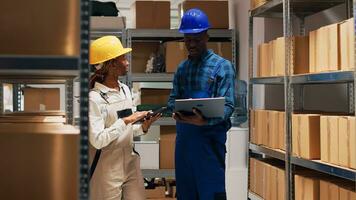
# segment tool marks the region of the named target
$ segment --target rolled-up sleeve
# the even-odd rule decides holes
[[[221,64],[223,65],[221,69],[218,74],[221,78],[217,84],[217,91],[216,96],[219,97],[225,97],[224,117],[218,118],[208,118],[208,125],[215,125],[220,123],[223,121],[229,121],[231,116],[234,111],[235,103],[235,89],[234,91],[235,85],[235,70],[232,65],[229,61],[226,61]]]
[[[143,131],[141,123],[140,125],[133,125],[133,136],[135,137],[140,136],[145,134]]]
[[[118,138],[125,132],[128,127],[124,122],[122,119],[119,119],[109,127],[105,129],[105,122],[103,117],[99,106],[95,101],[91,100],[89,100],[90,109],[89,116],[89,140],[92,146],[96,148],[96,149],[100,149],[107,146],[108,145],[114,140]]]

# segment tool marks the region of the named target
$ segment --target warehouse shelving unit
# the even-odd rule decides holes
[[[132,47],[132,43],[136,41],[141,42],[155,42],[178,41],[182,41],[184,35],[180,33],[177,29],[128,29],[126,34],[127,38],[127,47]],[[132,57],[130,52],[127,57],[130,63],[127,85],[132,88],[134,82],[145,82],[145,88],[164,89],[172,89],[172,83],[174,75],[173,73],[132,73]],[[209,30],[209,36],[212,41],[228,41],[232,43],[232,61],[234,66],[236,66],[235,59],[236,61],[236,40],[235,31],[233,30],[211,29],[213,30]],[[175,177],[174,170],[167,170],[163,169],[155,170],[151,170],[143,169],[143,176],[147,178],[154,178]],[[175,120],[169,117],[163,117],[156,121],[153,125],[166,126],[175,126],[176,124]]]
[[[284,96],[286,119],[285,118],[286,144],[286,152],[282,153],[278,151],[253,144],[249,144],[250,154],[252,158],[256,153],[266,157],[276,158],[285,162],[286,183],[285,198],[290,200],[294,200],[294,169],[298,166],[317,171],[347,180],[356,181],[356,170],[350,169],[328,164],[315,160],[308,160],[292,156],[292,139],[291,118],[295,105],[294,88],[300,87],[300,92],[299,99],[303,101],[304,95],[303,89],[305,85],[318,84],[347,84],[349,100],[349,113],[355,113],[355,90],[356,76],[354,71],[320,73],[314,74],[292,75],[291,68],[293,64],[291,59],[294,55],[291,38],[293,36],[292,27],[293,25],[292,20],[295,18],[300,20],[300,35],[305,35],[304,18],[311,15],[341,4],[346,4],[346,11],[348,18],[353,17],[352,13],[355,13],[356,1],[348,0],[272,0],[259,7],[250,11],[249,16],[249,105],[250,111],[253,107],[253,85],[284,85]],[[254,77],[253,50],[253,20],[255,17],[278,18],[283,18],[283,23],[284,37],[286,37],[285,50],[286,75],[277,77]],[[253,200],[261,198],[249,191],[249,199]]]

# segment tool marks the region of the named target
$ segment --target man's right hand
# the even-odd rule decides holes
[[[126,125],[137,121],[145,117],[149,112],[147,111],[144,111],[140,112],[136,112],[131,115],[127,117],[123,118],[123,122],[124,121]]]

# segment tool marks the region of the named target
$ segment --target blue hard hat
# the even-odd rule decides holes
[[[198,9],[191,9],[187,11],[186,11],[183,16],[181,20],[181,23],[179,28],[179,32],[186,34],[192,33],[190,34],[199,33],[207,30],[210,28],[210,24],[207,16],[204,12]]]

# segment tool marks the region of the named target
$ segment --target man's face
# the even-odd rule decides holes
[[[123,76],[127,74],[129,68],[129,64],[128,60],[127,60],[125,55],[121,55],[112,61],[112,63],[110,67],[111,73],[113,73],[114,76]]]
[[[184,39],[185,45],[189,53],[189,56],[195,58],[197,58],[201,56],[203,52],[207,49],[206,45],[208,41],[209,38],[207,33],[205,32],[201,32],[203,33],[193,34],[186,34],[184,35]]]

